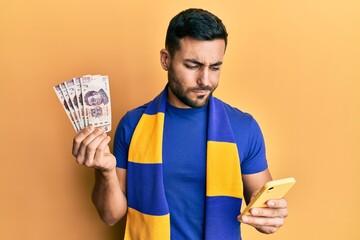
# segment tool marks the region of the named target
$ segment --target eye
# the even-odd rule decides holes
[[[196,65],[184,64],[186,68],[193,70],[197,69],[198,67],[198,65]]]
[[[220,66],[212,66],[209,68],[213,71],[217,71],[220,70]]]

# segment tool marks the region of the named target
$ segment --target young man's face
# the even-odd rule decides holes
[[[225,51],[225,41],[221,39],[217,39],[208,41],[197,40],[187,37],[180,40],[180,50],[176,51],[174,55],[169,58],[168,74],[169,90],[169,97],[168,101],[174,106],[181,108],[197,107],[201,107],[207,104],[209,97],[218,85],[220,71]]]

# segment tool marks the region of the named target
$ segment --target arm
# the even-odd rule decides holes
[[[239,221],[252,226],[256,228],[260,232],[269,234],[275,232],[283,225],[286,218],[288,214],[287,205],[287,201],[284,199],[272,199],[267,202],[267,208],[254,208],[250,210],[251,216],[243,216]],[[264,171],[256,174],[251,174],[243,175],[244,192],[246,203],[248,204],[266,182],[272,180],[271,175],[268,169]]]
[[[249,203],[253,194],[258,192],[265,183],[272,180],[272,178],[269,170],[267,169],[259,173],[253,174],[243,174],[242,177],[244,188],[244,195],[246,203],[246,204],[250,204]]]
[[[119,221],[125,214],[127,209],[127,202],[125,192],[126,170],[120,168],[109,173],[103,172],[99,170],[95,170],[95,182],[92,194],[92,200],[94,204],[97,209],[100,216],[105,223],[109,225],[113,225]]]
[[[126,194],[125,196],[126,176],[126,169],[117,169],[115,156],[110,151],[108,145],[110,141],[110,137],[101,129],[90,126],[86,128],[75,136],[73,143],[73,154],[76,158],[77,163],[95,169],[95,182],[92,194],[92,200],[100,215],[104,222],[110,225],[114,224],[118,221],[125,215],[127,207]]]

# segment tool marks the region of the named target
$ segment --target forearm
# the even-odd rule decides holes
[[[250,215],[243,215],[237,219],[243,223],[248,224],[254,227],[259,231],[267,234],[276,232],[284,223],[284,221],[288,214],[287,207],[287,201],[284,199],[272,199],[266,202],[266,207],[260,208],[255,208],[250,210]],[[243,175],[244,189],[244,193],[247,204],[251,200],[265,183],[273,179],[268,169],[264,171],[256,174]]]
[[[272,180],[271,174],[270,173],[268,169],[264,171],[259,173],[254,174],[242,175],[243,179],[244,189],[244,196],[247,204],[249,204],[251,197],[255,195],[261,188],[266,182]]]
[[[127,207],[127,203],[125,193],[121,188],[117,174],[115,168],[113,171],[107,172],[103,172],[99,170],[95,170],[95,182],[92,194],[92,200],[100,216],[105,223],[109,225],[112,225],[119,221],[126,213]]]

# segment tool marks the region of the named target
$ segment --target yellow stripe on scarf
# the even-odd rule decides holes
[[[145,214],[135,210],[136,209],[128,208],[127,217],[127,221],[125,235],[124,240],[135,240],[139,239],[154,240],[159,240],[164,239],[168,240],[170,235],[170,216],[169,214],[161,216],[154,216]],[[151,226],[151,228],[145,227],[145,223],[147,226]]]
[[[207,168],[206,172],[207,176],[206,183],[206,196],[229,196],[241,198],[243,197],[243,191],[241,174],[240,165],[240,161],[237,152],[237,147],[235,143],[224,142],[208,141],[207,146]]]
[[[158,163],[162,163],[162,156],[163,126],[165,114],[163,112],[159,112],[153,115],[143,114],[134,132],[131,142],[132,147],[130,147],[129,152],[129,161],[132,162],[150,164]]]

